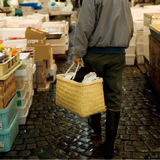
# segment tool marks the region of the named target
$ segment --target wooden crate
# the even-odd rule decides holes
[[[150,69],[151,82],[153,86],[160,97],[160,42],[154,38],[150,35],[149,37],[150,45],[150,67],[149,71]]]

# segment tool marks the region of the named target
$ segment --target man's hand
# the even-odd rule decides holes
[[[81,64],[81,58],[80,57],[76,57],[75,56],[74,61],[77,65],[80,64]]]

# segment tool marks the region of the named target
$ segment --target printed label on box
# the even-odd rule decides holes
[[[0,142],[0,150],[4,150],[4,142]]]
[[[28,40],[28,44],[35,44],[39,42],[38,40]]]
[[[2,127],[2,121],[0,121],[0,129],[4,129]]]

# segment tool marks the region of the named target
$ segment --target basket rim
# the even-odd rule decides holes
[[[67,79],[63,77],[65,75],[63,74],[57,74],[56,76],[57,80],[60,80],[67,83],[73,84],[78,86],[82,86],[80,87],[85,86],[101,83],[103,83],[103,78],[99,77],[99,79],[92,81],[83,83],[74,81],[72,80]]]

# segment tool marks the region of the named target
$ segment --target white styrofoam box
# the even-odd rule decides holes
[[[48,8],[48,2],[42,2],[41,4],[43,9],[44,6],[44,8]]]
[[[144,27],[143,31],[147,33],[150,33],[150,31],[149,27],[145,26]]]
[[[47,41],[45,42],[52,44],[64,44],[66,42],[65,35],[62,35],[60,39],[47,39]]]
[[[135,45],[136,43],[136,34],[134,33],[132,38],[130,42],[130,45]]]
[[[25,64],[27,63],[30,57],[30,53],[20,53],[20,57],[21,61]]]
[[[17,107],[17,110],[19,114],[19,116],[24,116],[26,112],[29,107],[29,100],[27,99],[24,105],[25,106]]]
[[[57,66],[58,65],[54,64],[51,69],[46,69],[46,73],[47,81],[53,83],[55,81],[56,77],[57,70]]]
[[[27,39],[22,39],[20,40],[9,40],[3,41],[2,46],[15,47],[20,48],[28,46],[27,45]]]
[[[137,37],[137,41],[135,42],[139,43],[143,43],[143,31],[137,31],[135,32]]]
[[[144,56],[142,55],[136,55],[136,58],[137,64],[144,64]]]
[[[149,44],[144,44],[143,47],[143,55],[148,55],[149,53]]]
[[[136,46],[136,53],[144,52],[143,51],[143,43],[137,43]]]
[[[60,13],[60,10],[50,10],[50,15],[55,16],[56,15],[60,15],[61,11]]]
[[[44,28],[57,28],[55,27],[59,28],[62,28],[62,32],[66,33],[64,34],[68,33],[69,29],[69,23],[66,21],[58,21],[54,22],[45,22],[41,24],[41,27]]]
[[[40,24],[40,20],[26,20],[18,25],[20,26],[18,27],[23,28],[31,27],[35,28],[39,28],[41,23]]]
[[[143,27],[144,29],[143,24],[143,19],[141,20],[134,20],[134,27],[135,31],[143,31]]]
[[[134,55],[136,50],[136,45],[132,44],[134,45],[130,45],[125,51],[126,51],[126,54],[130,54]]]
[[[133,54],[126,54],[125,57],[126,61],[126,65],[134,65],[135,63],[135,56],[137,55]]]
[[[1,39],[5,39],[9,37],[14,37],[15,36],[20,37],[24,37],[25,39],[25,34],[26,28],[0,28],[0,37]]]
[[[23,12],[23,16],[25,16],[32,15],[34,12],[25,11],[25,13],[23,10],[22,14]]]
[[[52,44],[51,47],[53,50],[53,54],[65,54],[66,52],[66,43],[62,44]]]
[[[47,11],[43,10],[42,9],[41,14],[49,14],[49,13],[48,9]]]
[[[22,13],[23,11],[27,11],[31,12],[35,9],[33,7],[27,6],[21,6]]]
[[[64,11],[62,8],[61,13],[61,15],[67,15],[72,13],[72,11]]]
[[[6,13],[0,13],[1,18],[2,17],[5,17],[6,15]]]
[[[45,22],[49,22],[49,14],[40,14],[37,13],[33,14],[33,15],[41,17],[45,17]]]
[[[42,7],[41,11],[43,12],[44,11],[48,11],[48,8],[46,7]]]
[[[28,67],[24,69],[20,69],[16,70],[15,75],[15,77],[26,76],[27,76],[30,70],[30,69],[29,65]]]
[[[145,44],[149,44],[149,35],[151,34],[144,34],[143,37],[143,43]]]
[[[29,107],[26,111],[25,115],[23,116],[19,116],[19,125],[24,125],[26,122],[27,117],[29,113]]]

